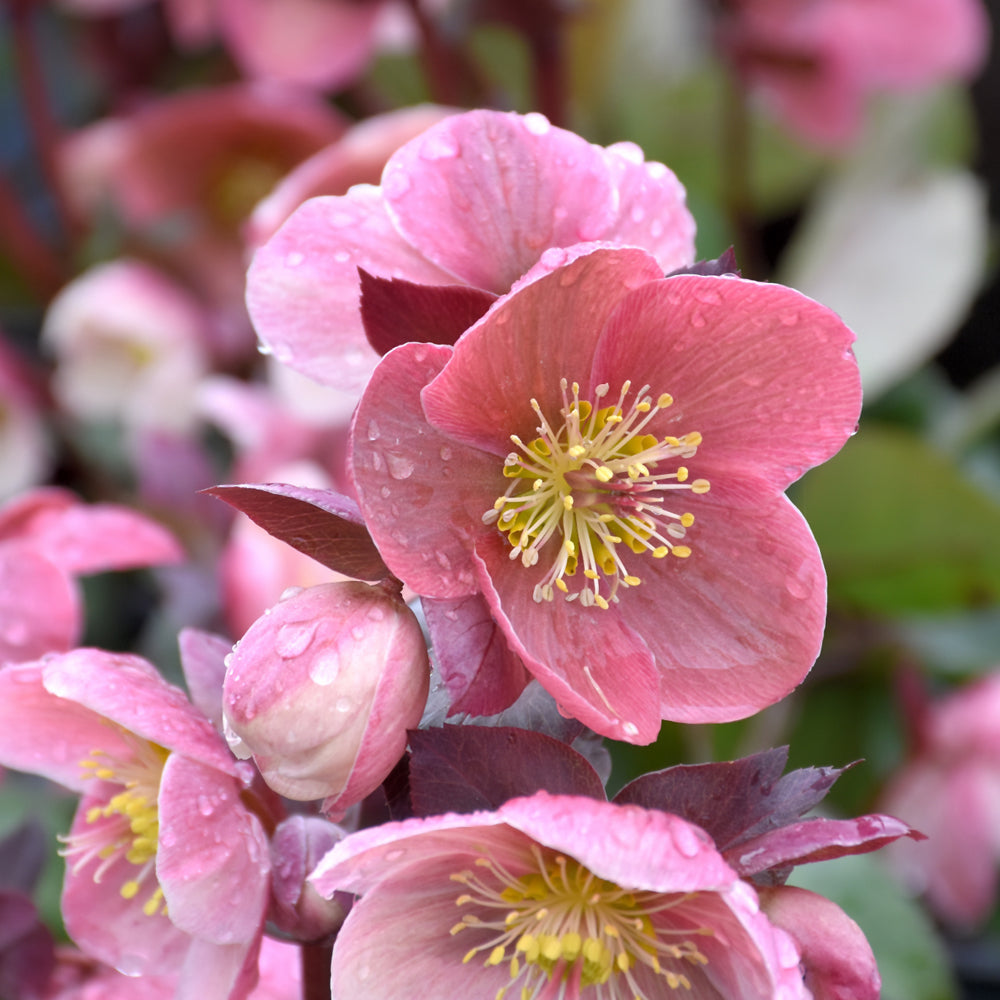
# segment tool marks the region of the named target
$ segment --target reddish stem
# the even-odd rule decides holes
[[[331,976],[332,944],[318,942],[316,943],[304,943],[300,945],[302,972],[303,990],[302,994],[303,1000],[331,1000]]]

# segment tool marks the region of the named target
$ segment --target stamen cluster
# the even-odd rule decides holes
[[[97,824],[101,819],[114,821],[85,832],[80,830],[66,839],[66,847],[60,852],[67,857],[75,857],[74,873],[96,858],[102,861],[92,876],[95,882],[99,882],[109,867],[120,857],[140,868],[135,876],[122,884],[120,891],[123,898],[131,899],[138,895],[143,885],[153,874],[158,843],[159,825],[157,799],[163,766],[169,754],[168,750],[121,730],[134,753],[129,759],[121,759],[100,749],[91,750],[91,758],[80,762],[85,777],[119,785],[123,790],[111,796],[105,804],[92,806],[86,814],[87,824]],[[158,885],[141,908],[147,916],[166,913],[162,890]]]
[[[530,403],[538,418],[538,437],[526,444],[516,435],[510,436],[517,449],[505,458],[503,473],[513,481],[482,518],[486,524],[495,523],[511,543],[510,559],[520,559],[525,568],[535,566],[548,543],[559,544],[545,577],[534,587],[534,601],[552,601],[557,589],[569,600],[579,598],[582,605],[606,608],[618,599],[618,589],[640,585],[641,580],[626,567],[622,548],[659,559],[671,554],[682,559],[690,556],[691,548],[682,542],[695,517],[690,512],[675,512],[665,505],[670,491],[687,490],[699,495],[709,490],[707,479],[689,480],[688,467],[678,464],[668,472],[660,469],[663,462],[694,457],[702,439],[698,432],[660,438],[643,431],[658,412],[672,406],[673,398],[665,392],[654,400],[644,385],[626,407],[632,382],[624,381],[615,404],[599,406],[610,390],[606,383],[595,388],[596,404],[579,398],[580,385],[562,379],[562,422],[553,428],[535,398]],[[572,592],[565,578],[575,576],[580,566],[587,584]]]
[[[594,1000],[616,1000],[621,997],[646,1000],[649,991],[635,973],[641,966],[672,989],[692,987],[683,966],[704,966],[709,961],[689,937],[713,933],[707,928],[673,930],[665,918],[666,913],[693,898],[693,894],[629,890],[599,877],[575,860],[531,845],[536,870],[516,876],[493,858],[481,857],[474,861],[478,871],[465,870],[450,877],[468,889],[456,898],[456,904],[468,911],[451,930],[452,936],[467,930],[477,931],[484,939],[465,954],[464,963],[480,955],[486,967],[508,963],[511,982],[496,993],[496,1000],[501,1000],[512,986],[520,982],[520,1000],[533,1000],[542,995],[549,997],[578,996],[581,989],[592,986]],[[640,978],[650,984],[648,973]]]

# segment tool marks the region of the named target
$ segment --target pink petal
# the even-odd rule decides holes
[[[45,661],[8,666],[0,672],[0,762],[5,766],[42,775],[77,791],[86,787],[81,762],[90,758],[95,748],[128,759],[133,753],[113,727],[109,727],[101,716],[76,702],[58,697],[46,690],[43,681]]]
[[[87,953],[129,975],[154,975],[176,971],[189,946],[190,938],[160,912],[148,917],[143,911],[143,904],[155,893],[156,883],[153,878],[144,879],[139,895],[127,901],[119,892],[125,883],[136,878],[141,869],[121,856],[104,871],[99,882],[94,882],[95,862],[77,872],[68,866],[63,892],[61,909],[69,935]],[[106,804],[106,798],[83,797],[71,829],[71,836],[93,830],[96,825],[86,822],[86,814],[92,806]]]
[[[7,662],[21,662],[37,658],[48,652],[61,652],[69,649],[77,640],[82,627],[82,618],[78,592],[72,580],[31,542],[6,541],[0,544],[0,665]]]
[[[354,416],[352,435],[352,463],[359,504],[375,542],[391,571],[421,595],[451,599],[472,595],[476,590],[470,555],[473,533],[482,526],[481,516],[502,489],[498,459],[460,446],[425,422],[419,402],[420,389],[438,373],[451,356],[451,347],[410,343],[390,352],[376,369]]]
[[[695,220],[685,205],[685,190],[673,173],[661,163],[644,161],[642,150],[631,143],[619,143],[606,148],[605,157],[619,193],[617,216],[603,239],[614,243],[641,247],[649,251],[667,273],[693,263],[695,256]]]
[[[692,554],[688,559],[632,557],[628,567],[644,582],[620,594],[619,613],[626,623],[640,633],[654,655],[659,669],[663,718],[686,722],[720,722],[746,717],[787,695],[804,677],[819,654],[825,621],[826,587],[820,553],[801,514],[782,496],[756,509],[734,508],[707,502],[688,505],[697,520],[688,532]],[[712,493],[691,500],[708,501]]]
[[[649,384],[654,396],[668,391],[676,402],[651,425],[651,431],[673,427],[672,434],[700,431],[704,441],[691,465],[693,474],[701,475],[702,465],[720,469],[712,490],[727,485],[723,478],[762,478],[779,490],[837,451],[856,428],[861,403],[860,376],[850,346],[855,336],[834,313],[790,288],[730,278],[683,275],[646,285],[625,299],[606,327],[594,364],[594,382],[609,382],[613,393],[626,378]]]
[[[191,939],[191,944],[180,971],[175,992],[171,1000],[204,1000],[208,997],[217,997],[221,1000],[242,1000],[257,995],[254,988],[258,980],[258,955],[261,939],[257,937],[251,941],[234,944],[217,944],[201,939]]]
[[[616,196],[602,150],[569,131],[552,127],[544,117],[480,110],[446,119],[400,149],[387,163],[381,185],[397,230],[432,261],[472,285],[502,294],[535,263],[545,249],[601,238],[614,218]]]
[[[267,899],[270,862],[266,837],[258,819],[246,810],[239,798],[240,788],[235,780],[206,765],[173,753],[164,765],[158,802],[160,830],[156,862],[156,874],[164,893],[172,922],[188,933],[216,944],[231,944],[251,941],[261,931]]]
[[[579,382],[584,399],[596,383],[590,378],[593,355],[605,321],[628,291],[662,276],[657,262],[642,250],[599,249],[543,276],[498,301],[491,311],[458,341],[452,361],[421,395],[428,421],[457,440],[503,457],[511,451],[510,434],[518,434],[527,442],[537,436],[538,419],[529,402],[534,397],[550,420],[556,420],[563,403],[560,379]],[[503,493],[505,481],[500,478],[501,487],[490,500]]]
[[[374,26],[381,12],[381,4],[348,2],[341,0],[220,0],[218,7],[220,31],[239,66],[248,77],[268,79],[326,89],[335,89],[351,81],[366,67],[374,48]]]
[[[653,657],[638,631],[630,628],[616,611],[584,607],[578,602],[568,602],[559,595],[551,602],[535,602],[533,588],[540,574],[509,558],[509,548],[498,532],[480,538],[476,550],[476,566],[482,592],[514,651],[557,702],[561,711],[605,736],[633,743],[652,743],[660,730],[660,711],[657,703],[658,677]]]
[[[833,902],[807,890],[789,886],[761,890],[761,904],[771,922],[789,932],[801,949],[806,984],[815,1000],[879,1000],[881,982],[872,950],[862,930]]]
[[[45,660],[43,667],[45,689],[59,698],[76,703],[138,735],[169,750],[183,754],[228,774],[236,774],[235,763],[224,742],[208,720],[191,705],[183,691],[166,683],[156,669],[138,656],[84,648]]]
[[[355,392],[365,384],[378,358],[367,342],[360,319],[358,266],[376,275],[438,285],[454,282],[454,277],[430,263],[399,235],[388,219],[379,189],[360,185],[343,197],[325,197],[308,200],[294,213],[269,242],[257,250],[247,276],[247,306],[259,337],[280,361],[322,383]]]
[[[448,714],[452,716],[463,713],[478,716],[497,714],[513,704],[530,679],[522,661],[511,649],[502,631],[491,616],[489,606],[480,594],[449,601],[423,599],[422,604],[436,663],[448,692],[451,703]]]
[[[198,629],[189,627],[181,630],[178,641],[184,678],[192,702],[212,723],[218,731],[222,731],[222,689],[226,668],[224,660],[232,649],[232,643],[223,637]]]

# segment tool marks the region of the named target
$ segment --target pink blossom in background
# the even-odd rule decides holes
[[[49,652],[65,652],[79,639],[84,619],[75,577],[102,571],[179,562],[184,557],[180,546],[165,528],[135,510],[112,504],[84,504],[67,490],[49,487],[26,492],[0,508],[0,663],[27,661]]]
[[[347,122],[317,96],[262,84],[236,84],[209,89],[192,89],[151,100],[129,114],[97,121],[67,138],[60,156],[65,189],[83,218],[95,219],[110,207],[125,230],[141,244],[145,253],[168,265],[220,311],[217,351],[227,357],[245,338],[242,302],[245,266],[240,228],[252,209],[292,167],[339,137]],[[237,332],[224,327],[225,323],[238,326]]]
[[[38,483],[46,477],[52,461],[52,448],[43,415],[48,408],[41,373],[33,371],[0,330],[0,502]]]
[[[69,417],[88,421],[115,420],[130,430],[160,430],[180,433],[191,432],[196,422],[195,404],[198,387],[209,368],[208,316],[197,299],[163,273],[139,261],[122,258],[94,267],[78,276],[51,301],[42,328],[43,344],[55,361],[51,389],[61,410]]]
[[[790,129],[807,141],[826,146],[842,145],[857,137],[868,97],[879,92],[907,92],[950,81],[970,79],[982,64],[988,47],[989,23],[980,0],[733,0],[726,4],[718,26],[720,43],[743,79],[760,94]]]
[[[860,409],[860,380],[850,347],[854,337],[834,313],[788,288],[727,277],[685,275],[663,278],[660,262],[639,249],[600,249],[533,279],[503,298],[452,347],[411,342],[389,352],[377,368],[356,411],[350,444],[359,505],[387,566],[418,594],[447,601],[481,593],[511,648],[568,714],[606,736],[638,743],[654,740],[662,718],[692,723],[743,718],[782,698],[804,678],[820,649],[825,613],[825,577],[816,542],[783,490],[806,470],[833,455],[854,430]]]
[[[378,358],[366,340],[360,316],[358,266],[373,274],[428,285],[468,285],[501,294],[537,263],[547,249],[594,241],[642,246],[653,254],[663,272],[690,264],[694,256],[694,221],[684,204],[685,190],[663,164],[644,162],[641,150],[629,142],[602,148],[551,124],[542,116],[478,110],[445,119],[399,149],[386,163],[380,187],[356,186],[342,197],[310,198],[255,255],[248,274],[247,305],[261,341],[279,360],[325,384],[357,392],[364,385]]]
[[[993,673],[927,705],[925,718],[917,720],[916,749],[885,788],[879,804],[926,834],[927,841],[893,844],[884,856],[912,891],[922,894],[937,917],[960,929],[973,928],[985,921],[996,905],[1000,875],[1000,673]]]
[[[335,942],[332,972],[333,996],[411,1000],[414,982],[428,1000],[451,1000],[455,997],[544,997],[592,995],[610,1000],[650,1000],[681,989],[692,998],[743,1000],[810,998],[799,971],[799,953],[791,937],[770,923],[760,910],[754,890],[735,875],[700,829],[667,813],[542,792],[509,801],[495,811],[445,815],[388,824],[348,836],[331,850],[316,869],[312,881],[325,896],[340,889],[360,894]]]
[[[256,979],[256,959],[267,900],[269,868],[268,842],[259,820],[241,802],[242,772],[220,736],[179,690],[168,685],[153,666],[137,656],[82,649],[0,671],[0,761],[7,766],[40,774],[83,794],[62,852],[68,861],[61,909],[69,934],[83,951],[129,975],[178,975],[177,1000],[244,997]]]

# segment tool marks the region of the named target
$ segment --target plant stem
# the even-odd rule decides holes
[[[331,1000],[331,977],[332,943],[318,942],[316,943],[304,943],[300,945],[303,989],[302,994],[303,1000]]]

